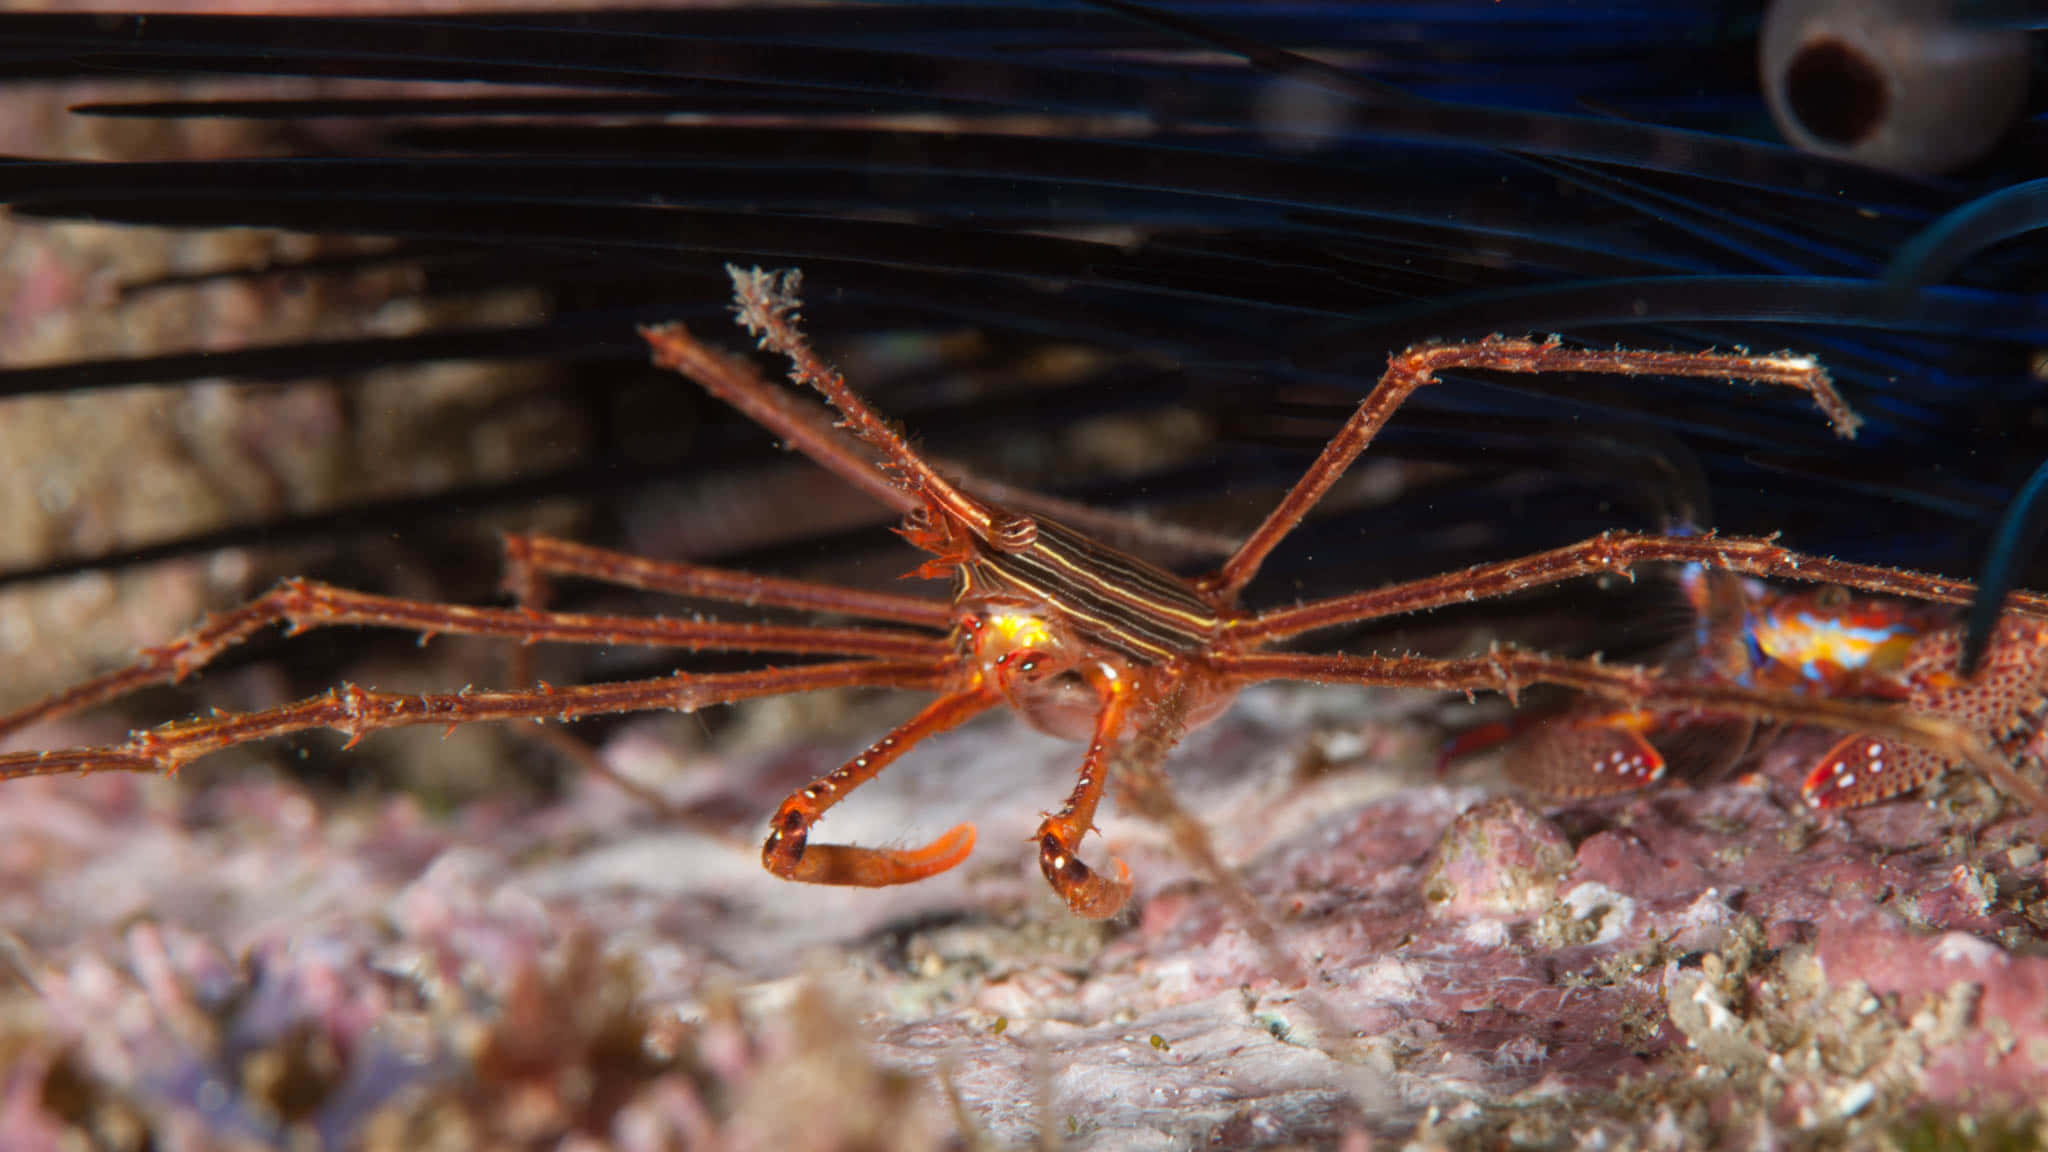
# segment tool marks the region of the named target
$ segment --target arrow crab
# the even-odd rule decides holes
[[[546,642],[746,651],[823,659],[798,665],[605,683],[416,695],[345,686],[271,710],[191,718],[140,731],[118,745],[0,755],[0,778],[106,771],[172,772],[216,750],[308,729],[335,729],[355,741],[384,727],[514,720],[565,721],[597,714],[701,707],[772,695],[855,686],[934,692],[934,701],[839,768],[791,794],[773,815],[762,855],[768,871],[795,882],[871,887],[909,883],[955,868],[973,849],[974,828],[964,823],[919,848],[889,849],[815,842],[811,834],[826,812],[925,738],[1002,704],[1045,731],[1087,742],[1073,790],[1033,837],[1045,879],[1077,915],[1105,918],[1125,907],[1133,885],[1122,861],[1100,870],[1079,853],[1120,754],[1163,755],[1186,727],[1215,716],[1242,687],[1272,679],[1515,694],[1523,685],[1556,684],[1646,715],[1705,714],[1818,725],[1844,732],[1828,779],[1845,799],[1865,800],[1883,748],[1912,763],[1915,783],[1939,764],[1968,762],[2038,809],[2048,805],[1997,746],[2011,717],[1987,719],[1975,696],[1907,689],[1903,706],[1773,684],[1507,649],[1462,659],[1276,651],[1280,644],[1327,628],[1494,597],[1647,563],[1680,563],[1751,577],[1813,582],[1937,603],[1966,603],[1974,589],[1960,581],[1797,554],[1766,538],[1609,532],[1553,551],[1266,611],[1240,607],[1239,593],[1409,397],[1448,370],[1730,379],[1798,389],[1847,437],[1858,420],[1811,356],[1573,348],[1558,340],[1507,339],[1419,345],[1395,354],[1375,387],[1275,508],[1217,569],[1192,580],[1154,566],[1043,516],[1016,511],[941,473],[813,351],[798,328],[797,274],[732,269],[740,322],[830,406],[830,413],[673,324],[643,331],[657,363],[687,376],[817,463],[903,513],[902,536],[930,555],[919,574],[953,578],[954,599],[943,602],[645,559],[536,536],[508,539],[508,585],[522,593],[516,608],[471,607],[374,596],[297,579],[141,655],[135,663],[0,718],[0,734],[196,672],[225,649],[275,623],[295,630],[350,625]],[[536,606],[542,583],[562,576],[723,602],[807,611],[864,623],[788,625],[550,612]],[[1935,685],[1942,649],[1911,654],[1904,684]],[[2032,652],[2042,626],[2028,621],[2001,648]],[[2048,617],[2048,599],[2023,595],[2014,602],[2028,620]]]

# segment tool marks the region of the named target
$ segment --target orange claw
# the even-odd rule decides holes
[[[806,845],[799,860],[786,870],[775,870],[785,879],[809,883],[844,886],[881,887],[912,883],[946,872],[963,862],[971,853],[977,836],[973,824],[960,824],[921,848],[904,850],[875,849],[841,845],[815,844]]]
[[[1116,872],[1116,879],[1111,880],[1095,872],[1054,836],[1048,835],[1041,842],[1040,861],[1042,870],[1048,882],[1076,914],[1088,919],[1105,919],[1115,916],[1127,902],[1133,890],[1129,869],[1120,858],[1111,857],[1110,862]]]

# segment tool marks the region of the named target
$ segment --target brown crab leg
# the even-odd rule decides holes
[[[1392,357],[1384,374],[1356,411],[1266,519],[1202,586],[1228,602],[1251,581],[1270,552],[1297,526],[1414,391],[1436,381],[1438,372],[1454,369],[1475,369],[1519,373],[1580,372],[1701,378],[1728,378],[1780,385],[1806,391],[1844,437],[1852,437],[1860,421],[1834,389],[1824,369],[1813,358],[1786,353],[1761,356],[1620,349],[1580,350],[1549,342],[1495,337],[1467,343],[1414,346]]]
[[[1853,563],[1802,554],[1778,545],[1772,538],[1659,535],[1612,531],[1550,551],[1261,613],[1225,624],[1228,633],[1247,642],[1271,642],[1324,628],[1497,597],[1581,577],[1605,573],[1630,574],[1634,564],[1655,562],[1694,563],[1715,570],[1754,576],[1840,585],[1871,593],[1959,605],[1970,604],[1976,589],[1971,583],[1927,574]],[[2017,591],[2009,603],[2023,613],[2048,616],[2048,596]]]
[[[819,612],[949,630],[958,611],[951,603],[676,562],[662,561],[539,535],[511,534],[504,538],[507,589],[525,606],[538,606],[540,597],[526,585],[542,576],[566,576],[661,594],[739,604]]]
[[[519,720],[564,722],[590,716],[657,710],[689,711],[759,697],[849,687],[883,687],[927,690],[944,687],[959,675],[953,662],[855,661],[722,674],[683,674],[634,681],[507,691],[473,691],[439,694],[405,694],[369,690],[349,685],[281,707],[249,713],[221,713],[165,724],[138,732],[123,743],[104,747],[0,754],[0,780],[39,775],[125,771],[174,773],[186,764],[222,749],[312,729],[330,729],[348,736],[351,744],[372,732],[395,727]]]
[[[437,604],[364,594],[295,578],[241,607],[214,617],[170,642],[144,650],[134,664],[61,691],[0,718],[0,737],[30,725],[110,701],[147,686],[180,681],[267,626],[284,623],[294,632],[342,624],[417,630],[423,635],[454,633],[512,638],[526,643],[551,642],[862,656],[908,660],[937,660],[951,653],[950,645],[942,638],[913,633],[857,628],[825,628],[616,616],[598,616]]]
[[[503,538],[504,588],[522,611],[545,610],[552,577],[566,577],[665,595],[763,607],[828,613],[943,630],[951,628],[956,610],[948,603],[650,558],[535,534],[508,534]],[[604,758],[564,727],[544,726],[521,732],[559,754],[584,771],[601,776],[655,810],[672,817],[680,816],[662,795],[631,778],[613,771]],[[532,650],[523,644],[506,653],[509,683],[533,683]]]

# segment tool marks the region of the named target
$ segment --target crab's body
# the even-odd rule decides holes
[[[1150,721],[1151,682],[1166,676],[1187,683],[1187,672],[1215,647],[1233,610],[1169,572],[1101,544],[1054,521],[1039,516],[1030,543],[1008,550],[949,542],[935,552],[938,564],[952,566],[967,660],[1017,714],[1038,730],[1066,739],[1089,739],[1108,692],[1127,692],[1138,702],[1126,715],[1134,727]],[[1235,692],[1221,687],[1205,692],[1186,720],[1191,726],[1212,719],[1226,707]],[[915,523],[903,532],[913,543],[929,542]]]

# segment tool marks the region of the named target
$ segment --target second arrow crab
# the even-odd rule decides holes
[[[1974,766],[2037,809],[2048,802],[1966,718],[1515,649],[1464,659],[1286,652],[1275,646],[1321,629],[1498,596],[1645,563],[1681,563],[1750,576],[1836,584],[1876,594],[1964,604],[1974,589],[1959,581],[1796,554],[1769,539],[1609,532],[1559,550],[1262,612],[1239,607],[1240,592],[1410,395],[1445,371],[1576,372],[1739,380],[1791,388],[1806,394],[1845,437],[1858,421],[1814,358],[1798,355],[1570,348],[1558,340],[1501,339],[1414,346],[1393,356],[1377,385],[1275,508],[1215,571],[1189,580],[1128,555],[1044,516],[1020,513],[941,473],[813,351],[798,328],[798,274],[731,269],[740,322],[830,405],[831,413],[672,324],[643,330],[657,363],[691,378],[807,457],[903,513],[902,536],[931,556],[919,572],[955,580],[950,603],[651,560],[535,536],[508,540],[509,580],[521,607],[470,607],[379,597],[296,579],[143,655],[135,663],[0,718],[0,735],[152,684],[182,679],[261,628],[358,625],[547,642],[738,650],[829,658],[805,665],[583,685],[412,696],[347,686],[267,711],[198,717],[141,730],[119,745],[0,755],[0,778],[113,770],[168,772],[225,747],[320,727],[356,738],[386,727],[513,720],[565,721],[612,712],[694,708],[770,695],[849,687],[888,687],[937,693],[935,701],[839,768],[792,794],[773,815],[762,855],[767,870],[787,880],[871,887],[910,883],[955,868],[973,849],[974,827],[962,824],[920,848],[886,849],[814,842],[813,830],[829,809],[925,738],[1005,703],[1039,729],[1088,742],[1072,792],[1034,835],[1041,872],[1074,913],[1099,919],[1117,914],[1133,891],[1128,869],[1114,857],[1105,872],[1079,855],[1118,756],[1163,754],[1184,728],[1215,716],[1247,684],[1285,680],[1514,693],[1527,684],[1556,684],[1649,712],[1691,712],[1816,724]],[[869,624],[796,626],[553,612],[536,607],[545,580],[563,575],[722,602],[829,613]],[[2023,594],[2013,602],[2023,615],[2048,618],[2048,598]]]

